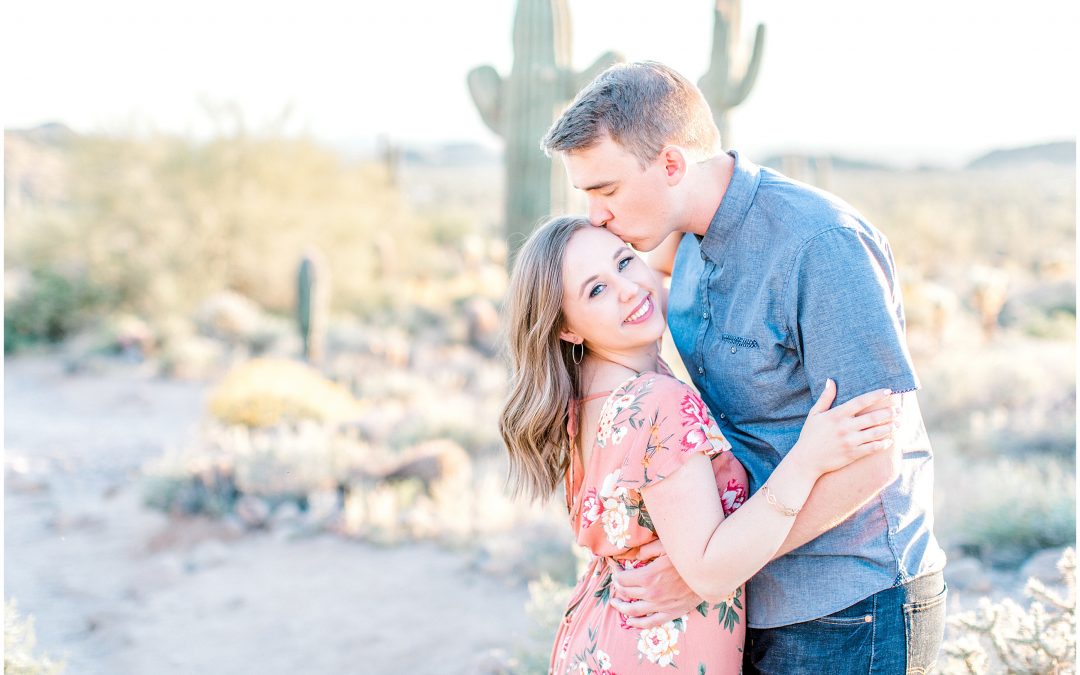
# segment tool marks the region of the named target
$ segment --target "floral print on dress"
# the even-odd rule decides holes
[[[684,394],[680,410],[686,431],[681,440],[682,451],[688,452],[696,449],[707,443],[711,446],[706,449],[706,454],[712,456],[730,450],[730,445],[709,413],[702,399],[692,391]]]
[[[582,528],[587,528],[594,524],[600,517],[603,510],[603,506],[597,493],[597,489],[593,487],[588,490],[582,502],[581,513]]]
[[[733,477],[728,483],[720,494],[722,506],[725,516],[731,515],[740,506],[747,500],[747,488],[745,484],[740,482]]]
[[[637,396],[626,392],[608,401],[602,412],[596,437],[596,445],[602,448],[607,446],[609,440],[615,445],[620,444],[628,432],[627,426],[633,418],[634,414],[640,411],[637,405]],[[629,411],[629,417],[625,417],[622,423],[616,423],[617,418],[625,411]]]
[[[617,548],[624,548],[629,539],[630,517],[628,512],[626,498],[628,491],[625,487],[618,486],[621,471],[617,470],[606,476],[598,493],[598,497],[600,501],[600,518],[609,542]]]
[[[684,616],[656,627],[641,631],[637,645],[638,653],[650,662],[659,665],[660,667],[675,666],[674,657],[679,654],[678,643],[680,633],[684,631],[689,616]]]
[[[640,566],[647,579],[649,567],[639,556],[637,549],[658,539],[642,495],[645,488],[668,477],[697,453],[709,456],[725,516],[737,509],[748,497],[746,474],[701,398],[687,386],[667,374],[647,373],[631,377],[610,394],[600,412],[595,441],[585,467],[574,468],[575,484],[566,487],[575,541],[594,555],[573,594],[552,650],[551,672],[596,675],[673,672],[706,668],[711,675],[734,675],[739,672],[746,622],[741,588],[725,602],[712,607],[705,603],[694,612],[654,628],[640,629],[629,625],[628,618],[612,605],[613,573]]]

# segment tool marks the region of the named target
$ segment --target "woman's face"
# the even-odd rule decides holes
[[[566,322],[561,337],[574,343],[584,339],[586,347],[597,352],[621,353],[655,345],[665,331],[665,321],[660,277],[620,239],[603,228],[586,227],[574,233],[567,245],[563,261],[563,312]]]

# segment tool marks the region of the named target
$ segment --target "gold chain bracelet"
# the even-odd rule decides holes
[[[796,517],[802,508],[790,508],[780,503],[776,498],[766,483],[761,488],[765,495],[767,502],[779,511],[784,515],[790,517]]]

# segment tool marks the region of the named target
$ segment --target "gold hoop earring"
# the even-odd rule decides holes
[[[584,355],[584,348],[583,343],[574,343],[572,346],[572,359],[576,365],[580,365],[582,359]],[[580,346],[580,356],[578,350],[578,349]]]

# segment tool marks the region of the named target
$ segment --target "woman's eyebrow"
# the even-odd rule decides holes
[[[587,279],[583,282],[579,291],[579,295],[583,295],[585,291],[586,286],[597,279],[598,279],[598,275],[593,275]]]
[[[586,286],[597,279],[599,275],[593,275],[583,282],[579,291],[579,295],[584,294]],[[620,255],[625,252],[629,252],[629,248],[624,245],[616,250],[612,258],[614,259],[618,259]]]

